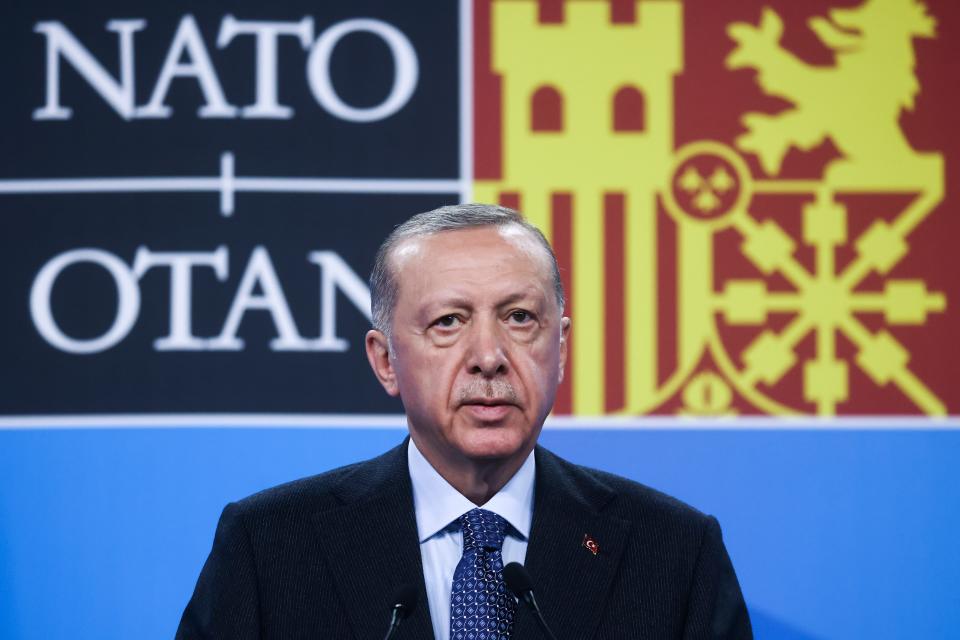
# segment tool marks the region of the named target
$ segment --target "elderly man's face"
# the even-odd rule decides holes
[[[565,362],[569,319],[562,317],[555,296],[550,266],[544,250],[529,233],[517,226],[491,227],[444,232],[404,242],[393,251],[392,266],[400,291],[393,313],[391,353],[386,355],[383,335],[372,331],[367,341],[368,356],[387,393],[401,396],[416,443],[428,457],[450,466],[481,459],[514,459],[526,456],[536,442],[542,423],[552,406]]]

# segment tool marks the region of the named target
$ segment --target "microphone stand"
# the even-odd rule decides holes
[[[548,639],[549,640],[557,640],[556,638],[548,626],[539,608],[532,590],[528,590],[521,594],[521,599],[533,613],[534,613],[539,626]]]

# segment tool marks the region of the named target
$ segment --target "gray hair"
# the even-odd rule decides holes
[[[389,337],[393,312],[397,300],[399,289],[396,277],[390,265],[391,254],[397,245],[409,239],[422,237],[442,232],[488,226],[501,227],[509,225],[517,226],[529,232],[542,247],[549,258],[556,300],[561,312],[565,304],[565,297],[557,259],[549,243],[538,228],[523,218],[522,214],[512,209],[496,205],[471,203],[442,207],[415,215],[394,229],[378,249],[370,279],[371,303],[373,326]]]

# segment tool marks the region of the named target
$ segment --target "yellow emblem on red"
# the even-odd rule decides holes
[[[960,275],[932,285],[929,271],[912,258],[917,232],[944,202],[945,168],[943,152],[916,150],[901,121],[918,106],[917,41],[936,39],[937,20],[916,0],[869,0],[854,8],[812,7],[804,23],[790,25],[781,14],[797,13],[784,2],[721,9],[706,2],[670,0],[485,0],[475,5],[475,199],[519,207],[543,230],[558,252],[570,296],[574,329],[568,383],[558,400],[558,412],[581,415],[658,413],[704,415],[816,413],[822,415],[898,412],[945,416],[952,401],[934,343],[910,331],[930,325],[942,334],[951,291],[957,292]],[[687,101],[705,86],[742,85],[748,77],[759,108],[729,109],[746,92],[714,95],[712,104]],[[794,41],[830,60],[809,63]],[[740,12],[741,18],[717,22],[721,12]],[[914,366],[913,352],[927,351],[922,367]],[[960,273],[953,255],[943,257]]]

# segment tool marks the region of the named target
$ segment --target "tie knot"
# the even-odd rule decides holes
[[[459,517],[463,537],[463,543],[464,549],[474,548],[501,549],[507,529],[507,521],[497,514],[483,509],[475,508]]]

